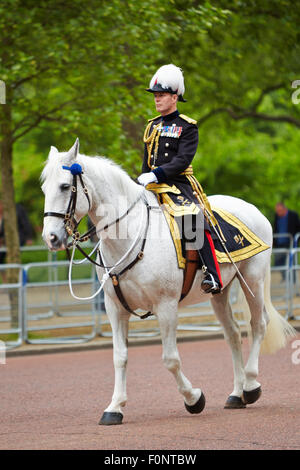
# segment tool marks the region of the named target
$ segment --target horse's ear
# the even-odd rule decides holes
[[[68,152],[68,154],[69,160],[73,161],[74,160],[77,158],[79,151],[79,140],[77,137],[76,140],[74,144]]]
[[[52,146],[51,146],[49,154],[49,158],[50,157],[55,154],[58,153],[58,149],[56,147]]]

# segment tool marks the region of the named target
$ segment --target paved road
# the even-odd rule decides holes
[[[223,340],[179,343],[184,372],[194,385],[202,388],[207,398],[206,408],[201,415],[190,415],[186,412],[172,376],[162,365],[160,344],[130,348],[128,371],[128,401],[125,411],[123,425],[106,427],[97,424],[103,410],[110,401],[113,385],[112,350],[85,351],[7,358],[7,365],[0,365],[0,449],[109,449],[114,450],[137,449],[151,450],[232,449],[300,449],[299,425],[300,421],[300,366],[292,363],[291,356],[294,351],[290,346],[273,356],[262,356],[259,379],[263,388],[262,397],[257,403],[241,410],[224,410],[223,405],[232,388],[232,369],[229,349]]]

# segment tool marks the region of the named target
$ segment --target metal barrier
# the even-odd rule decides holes
[[[276,248],[272,250],[272,256],[273,260],[271,268],[271,296],[272,300],[276,305],[276,309],[281,311],[285,311],[285,316],[290,317],[291,307],[290,275],[290,256],[291,250],[283,248]]]
[[[110,324],[106,316],[103,301],[103,293],[90,301],[79,302],[72,299],[69,293],[67,274],[69,261],[56,261],[57,254],[49,252],[47,248],[43,246],[36,247],[22,247],[22,252],[47,251],[47,261],[38,263],[30,263],[23,265],[0,265],[1,271],[11,268],[19,269],[19,282],[15,284],[0,284],[0,295],[7,300],[7,292],[14,292],[14,296],[18,298],[18,324],[12,328],[5,324],[11,321],[11,309],[9,303],[1,302],[0,307],[0,326],[4,323],[4,328],[0,331],[1,335],[16,335],[17,340],[7,341],[7,348],[19,347],[23,341],[31,344],[76,343],[89,341],[97,335],[108,337],[113,336],[109,330]],[[273,261],[281,255],[281,261],[273,263],[271,270],[272,280],[272,290],[271,295],[277,309],[285,312],[286,317],[290,319],[295,318],[294,313],[300,306],[293,299],[300,289],[298,281],[298,272],[300,268],[298,261],[298,254],[300,250],[291,246],[297,246],[300,236],[300,232],[293,239],[290,234],[274,234],[274,238],[283,237],[289,237],[290,248],[275,248],[272,253]],[[178,331],[197,331],[220,332],[222,328],[215,315],[209,301],[208,302],[186,307],[179,312]],[[74,269],[77,270],[84,265],[85,275],[73,280],[74,288],[81,291],[79,295],[85,297],[96,291],[99,285],[94,266],[88,263],[84,263]],[[159,335],[160,331],[155,317],[150,317],[143,321],[142,328],[136,327],[128,332],[130,337],[150,337]],[[239,283],[236,279],[230,293],[230,299],[233,312],[241,326],[245,322],[240,318],[241,308],[239,301]],[[73,333],[66,336],[53,336],[53,331],[67,329]],[[90,328],[89,332],[75,334],[73,330]],[[132,316],[129,325],[141,321]],[[189,319],[189,323],[184,323],[185,319]],[[193,318],[199,320],[194,323]]]
[[[188,311],[185,313],[179,313],[179,319],[186,318],[194,318],[192,317],[200,318],[201,324],[188,323],[190,324],[179,324],[176,330],[183,331],[192,331],[215,332],[222,332],[223,329],[220,323],[217,319],[215,315],[214,311],[209,300],[207,302],[199,304],[194,305],[187,308]],[[242,326],[246,323],[244,320],[240,318],[241,311],[240,296],[240,287],[239,282],[236,278],[231,286],[230,293],[230,302],[232,309],[233,314],[235,315],[239,325]],[[203,319],[201,322],[201,318]]]
[[[45,253],[45,261],[49,262],[56,259],[56,253],[54,252],[50,252],[46,246],[44,245],[35,245],[31,246],[21,246],[20,248],[21,256],[25,253],[36,253],[41,252]],[[53,316],[54,315],[53,306],[53,300],[51,299],[52,295],[51,288],[50,286],[49,293],[49,297],[50,297],[48,302],[45,306],[45,304],[41,305],[41,307],[49,306],[49,311],[46,313],[42,313],[44,314],[37,315],[37,319],[44,318],[49,318]],[[0,250],[0,254],[2,252],[6,252],[6,248],[1,246]],[[2,318],[0,321],[7,321],[10,319],[6,318]],[[23,263],[22,267],[24,266],[23,265],[27,263]]]
[[[296,320],[300,320],[300,315],[298,315],[298,316],[294,314],[295,310],[296,310],[300,309],[300,303],[295,303],[294,298],[299,296],[299,290],[298,273],[300,269],[299,256],[300,252],[300,248],[294,248],[292,251],[292,258],[293,262],[290,274],[290,285],[292,304],[289,318],[292,319]],[[297,237],[297,243],[298,241],[300,237]]]
[[[273,277],[271,285],[272,289],[272,299],[277,310],[284,310],[286,319],[299,319],[295,317],[293,312],[297,307],[294,300],[295,296],[299,295],[299,291],[300,287],[298,281],[298,252],[297,248],[300,237],[300,233],[296,233],[294,237],[290,234],[278,234],[274,233],[273,238],[289,238],[289,247],[285,248],[273,248],[272,253],[273,260],[277,258],[277,262],[274,263],[271,269],[272,274],[278,272],[277,279],[280,273],[281,282],[275,282]]]
[[[284,248],[288,248],[292,249],[293,248],[294,238],[292,234],[290,233],[273,233],[273,239],[276,240],[281,238],[281,239],[285,238],[289,240],[289,246],[284,245]]]
[[[51,261],[53,262],[35,263],[31,263],[23,266],[23,303],[24,307],[23,322],[23,337],[26,342],[32,344],[75,343],[86,342],[94,338],[97,333],[97,320],[96,316],[95,303],[91,301],[82,301],[70,302],[70,297],[67,276],[69,261]],[[56,288],[56,295],[60,295],[61,300],[57,298],[60,309],[68,307],[72,307],[72,312],[70,316],[78,316],[90,315],[92,319],[88,320],[75,322],[62,322],[60,318],[64,315],[56,315],[51,323],[44,324],[40,321],[38,325],[33,326],[30,324],[32,320],[45,319],[40,315],[30,316],[30,310],[38,308],[40,311],[41,307],[49,304],[41,302],[43,295],[48,294],[42,290],[49,287]],[[40,338],[34,339],[32,333],[37,331],[41,332],[55,330],[85,328],[90,327],[92,331],[88,334],[75,335],[62,337]],[[74,286],[80,286],[81,296],[90,296],[93,292],[95,284],[94,268],[90,264],[83,266],[93,272],[87,278],[74,280],[72,282]],[[90,305],[90,311],[77,309],[77,307],[82,307],[82,305]],[[51,272],[51,281],[45,280],[50,270],[54,272],[54,280]],[[29,295],[36,298],[37,302],[33,303],[32,298],[29,302]],[[37,272],[34,277],[32,273],[35,269]],[[47,275],[42,271],[47,269]]]
[[[0,307],[0,314],[1,322],[5,327],[0,329],[0,334],[13,338],[14,339],[5,338],[6,349],[11,349],[19,346],[23,343],[22,328],[22,313],[23,309],[22,294],[22,266],[17,264],[5,264],[0,266],[0,274],[3,282],[0,286],[0,296],[1,300]],[[6,279],[6,274],[11,270],[18,270],[18,282],[12,283],[14,282],[9,283]]]

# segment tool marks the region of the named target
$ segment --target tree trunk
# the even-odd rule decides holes
[[[1,140],[1,164],[2,186],[3,214],[5,234],[5,243],[7,248],[6,263],[11,264],[20,264],[21,260],[15,200],[13,173],[13,138],[12,131],[11,92],[7,86],[6,100],[6,104],[0,105],[0,118]],[[11,315],[11,322],[13,327],[18,326],[18,292],[14,289],[10,289]],[[17,283],[19,278],[19,269],[8,269],[6,275],[8,283]]]

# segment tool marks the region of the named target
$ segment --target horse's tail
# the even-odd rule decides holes
[[[268,323],[264,339],[261,346],[261,352],[271,354],[286,346],[289,337],[297,335],[297,332],[288,322],[274,307],[271,300],[271,275],[270,268],[268,268],[264,283],[264,302],[265,308],[269,318],[269,323]]]

